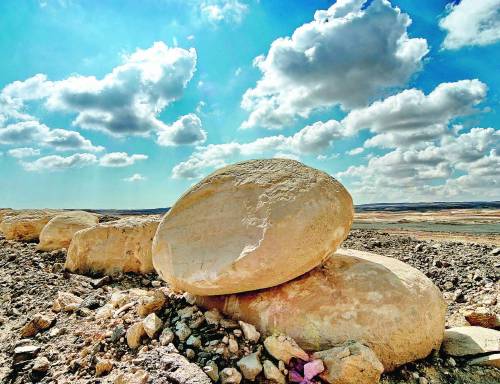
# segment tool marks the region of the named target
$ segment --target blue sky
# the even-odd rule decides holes
[[[499,118],[500,0],[426,1],[345,0],[333,1],[209,0],[89,1],[61,0],[22,1],[7,0],[0,2],[0,143],[0,206],[12,207],[115,208],[148,208],[169,206],[192,184],[221,165],[248,158],[291,157],[325,171],[340,179],[352,193],[356,204],[372,202],[500,200]]]

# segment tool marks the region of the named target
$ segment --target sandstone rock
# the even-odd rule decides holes
[[[173,342],[175,335],[173,331],[169,328],[164,328],[161,334],[159,339],[160,343],[160,345],[165,346],[166,346]]]
[[[82,211],[69,211],[71,212],[62,213],[55,216],[44,226],[39,236],[40,242],[37,247],[37,249],[45,251],[50,251],[63,248],[68,248],[73,237],[73,236],[77,231],[91,227],[99,223],[97,215]]]
[[[6,239],[11,240],[25,241],[38,240],[43,227],[57,214],[61,213],[61,211],[51,210],[22,210],[20,211],[15,211],[4,216],[0,224],[0,230],[4,235]]]
[[[471,326],[467,327],[456,327],[445,330],[442,350],[447,354],[453,356],[458,356],[473,355],[492,352],[500,352],[500,331],[476,326]]]
[[[323,360],[327,370],[319,376],[330,384],[374,384],[379,382],[381,374],[383,373],[384,367],[372,350],[360,343],[351,341],[339,346],[327,350],[314,353],[314,358]]]
[[[152,338],[154,337],[156,333],[160,330],[163,324],[162,320],[154,313],[152,313],[142,320],[144,330],[149,337]]]
[[[34,361],[33,368],[32,366],[32,371],[37,372],[47,372],[50,368],[50,364],[49,360],[46,357],[42,356],[38,356]]]
[[[152,383],[171,383],[194,384],[211,384],[211,380],[203,371],[203,370],[194,363],[190,363],[184,356],[176,353],[162,353],[160,347],[159,356],[161,357],[160,366],[156,373],[160,376],[157,380],[153,378]]]
[[[143,370],[138,370],[134,373],[122,373],[117,376],[116,377],[113,383],[116,384],[147,384],[149,380],[149,374]]]
[[[244,378],[248,380],[254,381],[257,375],[258,375],[262,372],[263,368],[259,358],[259,353],[256,352],[251,354],[240,359],[237,363],[237,365],[243,375]]]
[[[500,353],[496,353],[498,354],[493,354],[479,357],[472,360],[467,363],[470,365],[491,366],[492,366],[500,369]]]
[[[353,219],[353,209],[351,196],[340,183],[327,174],[304,165],[294,160],[273,159],[241,162],[218,170],[194,186],[182,196],[165,216],[157,231],[153,244],[153,263],[160,276],[175,288],[200,295],[213,295],[249,291],[278,285],[299,276],[315,267],[330,255],[347,236]]]
[[[46,314],[36,314],[21,330],[21,337],[25,338],[27,337],[31,337],[35,336],[39,332],[48,329],[53,323],[55,319],[53,316]]]
[[[203,370],[210,378],[214,383],[218,381],[219,379],[219,370],[217,364],[213,361],[209,361],[205,367],[204,366]]]
[[[55,312],[61,312],[59,311],[68,312],[72,312],[78,309],[83,301],[83,299],[71,293],[62,291],[58,291],[57,297],[53,303],[52,310]]]
[[[274,335],[267,337],[264,341],[264,345],[268,353],[272,356],[278,360],[281,360],[288,364],[291,358],[294,357],[307,361],[309,358],[308,354],[301,348],[297,344],[293,339],[287,336],[283,335]]]
[[[495,328],[500,327],[500,316],[493,311],[483,307],[481,307],[474,310],[469,311],[465,314],[465,318],[469,324],[475,326],[479,326],[487,328]]]
[[[242,321],[238,322],[241,328],[246,339],[253,342],[258,342],[259,338],[260,338],[260,334],[252,324],[249,324]]]
[[[240,383],[242,379],[242,375],[241,374],[237,369],[227,367],[229,368],[225,368],[221,371],[219,377],[220,375],[221,384],[238,384]]]
[[[190,336],[192,331],[191,330],[184,322],[178,322],[176,325],[175,329],[175,333],[181,342],[182,342],[186,341],[189,336]]]
[[[113,368],[113,364],[111,360],[98,358],[95,367],[95,373],[97,377],[99,377],[109,373]]]
[[[144,327],[142,322],[138,322],[129,327],[126,333],[126,338],[128,346],[132,349],[134,349],[140,346],[141,344],[141,340],[146,334]]]
[[[89,228],[81,230],[75,233],[68,251],[65,268],[73,272],[86,273],[90,271],[111,275],[118,272],[125,272],[148,273],[153,271],[151,256],[151,245],[159,220],[155,218],[141,218],[133,217],[99,224]]]
[[[282,285],[264,290],[230,295],[196,297],[199,305],[208,308],[218,308],[230,316],[256,325],[259,331],[265,335],[277,332],[290,336],[306,351],[323,350],[350,340],[356,340],[372,349],[388,371],[407,362],[426,357],[433,349],[439,349],[443,335],[446,305],[438,288],[419,271],[395,259],[365,252],[343,249],[338,251],[321,266],[298,278]]]
[[[279,384],[285,384],[286,382],[285,377],[275,365],[269,360],[265,360],[263,364],[264,375],[266,379]]]
[[[204,315],[207,324],[212,325],[218,325],[222,317],[218,309],[212,309],[210,310],[205,312]]]

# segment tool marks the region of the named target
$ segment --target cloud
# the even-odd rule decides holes
[[[126,167],[134,164],[138,161],[149,159],[147,155],[139,154],[128,155],[127,153],[123,152],[114,152],[106,154],[99,159],[99,165],[105,167]]]
[[[97,159],[94,154],[82,153],[78,153],[67,157],[57,155],[53,155],[42,157],[32,162],[21,162],[21,163],[25,170],[32,172],[46,170],[50,171],[61,170],[71,168],[82,168],[97,163]]]
[[[345,109],[362,106],[387,89],[404,85],[415,72],[421,69],[422,59],[428,52],[428,47],[425,39],[407,37],[407,28],[411,23],[411,18],[384,0],[374,0],[363,10],[364,1],[356,0],[337,1],[327,11],[317,11],[313,21],[297,28],[291,37],[279,38],[273,42],[266,56],[259,56],[253,61],[263,75],[255,87],[246,91],[241,104],[244,109],[250,112],[248,119],[242,124],[242,129],[257,126],[276,129],[292,123],[297,116],[308,117],[312,111],[337,105]]]
[[[495,43],[500,40],[500,0],[463,0],[456,4],[447,6],[448,14],[440,20],[439,25],[447,34],[442,45],[443,48],[452,50],[461,48],[465,46],[482,46]]]
[[[38,149],[31,148],[27,147],[22,147],[24,148],[17,148],[9,150],[8,153],[11,157],[17,158],[19,159],[29,157],[37,156],[40,154],[40,150]]]
[[[330,120],[326,122],[317,122],[311,125],[305,127],[298,132],[291,136],[278,135],[260,138],[248,143],[241,143],[235,142],[220,144],[211,144],[207,146],[200,146],[196,150],[187,160],[178,164],[172,169],[172,178],[185,178],[190,179],[199,177],[213,168],[224,166],[228,161],[253,157],[261,157],[266,153],[270,154],[274,157],[285,157],[297,159],[304,154],[316,154],[328,148],[334,140],[342,137],[341,128],[340,124],[334,120]]]
[[[157,131],[157,144],[164,146],[174,146],[192,144],[200,144],[206,141],[207,136],[206,131],[203,130],[201,121],[197,115],[191,113],[181,117],[171,125],[165,125],[161,130]]]
[[[362,147],[356,147],[346,152],[348,155],[353,156],[360,154],[364,151],[364,148]]]
[[[336,177],[349,184],[356,200],[380,201],[437,200],[443,199],[447,200],[459,197],[477,200],[478,196],[486,196],[490,193],[491,187],[500,185],[500,173],[498,169],[500,159],[497,153],[497,149],[500,145],[500,134],[494,128],[473,128],[469,132],[453,136],[446,136],[437,142],[424,148],[399,148],[380,156],[373,156],[366,165],[352,166],[341,172],[337,173]],[[474,191],[481,193],[474,198]]]
[[[457,118],[477,111],[473,108],[486,98],[487,86],[478,79],[439,84],[428,96],[418,89],[409,89],[380,101],[375,102],[368,107],[353,110],[342,120],[342,124],[347,134],[351,135],[363,129],[368,129],[376,135],[365,142],[365,147],[376,147],[393,148],[424,144],[450,134],[448,128],[449,122]]]
[[[38,144],[42,146],[47,146],[59,151],[78,150],[97,152],[104,150],[103,146],[94,146],[91,141],[83,137],[79,132],[60,129],[51,129],[38,121],[34,120],[28,120],[10,124],[3,128],[0,127],[0,144],[20,145],[27,144]]]
[[[136,173],[131,176],[127,178],[122,179],[127,182],[137,182],[146,180],[147,178],[142,175],[138,173]]]
[[[157,118],[159,114],[168,105],[182,96],[185,87],[194,74],[197,58],[195,49],[168,48],[163,42],[157,42],[147,49],[137,49],[133,54],[124,57],[124,62],[101,79],[91,76],[72,76],[60,81],[48,81],[46,75],[38,74],[24,81],[17,81],[6,86],[0,94],[0,100],[8,100],[10,115],[13,109],[18,112],[23,109],[25,100],[44,99],[47,109],[74,113],[78,114],[72,124],[87,129],[94,129],[114,135],[144,135],[153,130],[165,128],[165,124]]]
[[[216,24],[223,22],[238,24],[242,21],[245,15],[248,11],[248,6],[245,4],[237,0],[206,0],[201,2],[200,9],[202,16],[211,23]]]

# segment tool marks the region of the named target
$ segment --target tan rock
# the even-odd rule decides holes
[[[113,363],[110,359],[105,359],[97,358],[97,361],[95,367],[95,373],[97,377],[99,377],[108,374],[113,368]]]
[[[203,370],[206,374],[214,383],[218,381],[219,379],[219,370],[217,365],[213,360],[209,361],[205,367],[203,367]]]
[[[35,360],[33,365],[32,370],[36,372],[47,372],[50,368],[50,363],[48,359],[46,357],[42,356],[38,356]]]
[[[350,341],[343,344],[343,345],[326,350],[314,353],[313,358],[323,360],[326,370],[320,376],[322,379],[331,384],[375,384],[379,382],[381,374],[383,373],[384,367],[375,354],[371,349],[357,342]]]
[[[488,366],[495,367],[500,369],[500,353],[495,353],[497,354],[493,354],[479,357],[472,360],[467,363],[470,365],[475,365]]]
[[[142,320],[144,330],[149,337],[152,338],[156,335],[161,328],[163,324],[162,320],[154,313],[152,313]]]
[[[112,382],[115,384],[147,384],[149,381],[149,374],[143,370],[139,369],[134,373],[120,373],[120,374],[116,376],[115,380]]]
[[[4,217],[8,216],[14,212],[14,210],[9,208],[2,208],[4,209],[0,209],[0,223],[1,223]]]
[[[479,326],[487,328],[496,328],[500,327],[500,316],[492,310],[484,307],[481,307],[474,310],[469,311],[465,314],[465,318],[469,324],[475,326]]]
[[[34,240],[38,240],[43,227],[55,216],[63,211],[51,210],[21,210],[19,211],[14,211],[6,214],[3,218],[0,224],[0,232],[2,232],[7,240],[29,241]]]
[[[97,215],[82,211],[69,211],[55,216],[44,226],[39,236],[40,242],[37,247],[37,249],[45,251],[50,251],[69,247],[71,241],[73,236],[77,231],[91,227],[99,223]]]
[[[151,245],[158,223],[158,219],[152,218],[131,217],[110,222],[102,223],[75,233],[68,251],[65,268],[73,272],[86,273],[90,271],[111,274],[118,272],[125,272],[148,273],[153,271],[151,256]]]
[[[245,338],[250,341],[254,342],[258,342],[259,338],[260,338],[260,334],[256,329],[254,325],[246,323],[242,321],[239,321],[240,328],[242,329]]]
[[[285,384],[286,382],[285,377],[275,365],[269,360],[265,360],[263,364],[264,375],[266,379],[267,379],[275,383],[281,384]]]
[[[267,337],[264,341],[264,345],[268,353],[272,356],[278,360],[284,361],[287,365],[293,356],[294,357],[307,361],[309,360],[308,354],[301,348],[297,344],[293,339],[287,336],[283,335],[274,335]]]
[[[71,312],[77,310],[80,306],[83,301],[83,299],[71,293],[62,291],[58,291],[56,299],[54,300],[52,308],[54,312],[61,312],[59,311],[67,312]]]
[[[238,384],[240,383],[242,379],[242,375],[241,374],[237,369],[233,368],[225,368],[219,373],[221,384]]]
[[[299,276],[315,267],[330,255],[347,236],[353,220],[352,199],[344,187],[328,174],[306,166],[294,160],[274,159],[241,162],[218,170],[194,186],[183,195],[165,216],[157,231],[153,244],[153,262],[157,271],[172,287],[200,295],[213,295],[249,291],[278,285]]]
[[[442,346],[442,350],[447,354],[453,356],[458,356],[473,355],[494,352],[500,352],[500,331],[476,326],[467,326],[465,327],[458,327],[447,329],[444,334],[444,338]]]
[[[166,302],[166,298],[161,290],[155,290],[149,291],[146,294],[139,297],[139,303],[137,309],[139,316],[144,317],[154,312],[161,310],[164,306]]]
[[[48,329],[53,323],[55,319],[54,316],[46,314],[40,314],[33,315],[33,317],[21,330],[21,337],[25,338],[27,337],[31,337],[35,336],[38,332]]]
[[[264,336],[280,332],[291,337],[306,351],[317,351],[330,348],[349,340],[356,340],[372,349],[387,371],[407,362],[426,357],[432,350],[439,348],[443,335],[446,305],[438,288],[419,271],[395,259],[360,251],[341,249],[329,258],[323,265],[292,281],[270,289],[231,295],[197,297],[198,305],[208,308],[217,308],[232,317],[255,325]]]
[[[126,335],[126,340],[128,345],[130,349],[135,349],[141,345],[141,340],[146,334],[144,327],[142,322],[137,322],[129,327],[127,330]]]
[[[258,375],[262,372],[263,368],[259,358],[259,353],[255,352],[244,357],[240,359],[237,363],[237,365],[243,375],[244,378],[248,380],[254,381],[257,375]]]

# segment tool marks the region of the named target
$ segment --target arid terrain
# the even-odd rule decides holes
[[[208,367],[216,365],[219,372],[226,367],[236,366],[236,361],[250,352],[260,351],[263,357],[271,359],[260,341],[255,341],[237,322],[222,318],[215,319],[195,306],[189,295],[174,294],[155,274],[148,275],[118,274],[112,277],[86,276],[64,272],[65,251],[42,252],[35,249],[36,243],[10,241],[0,237],[0,382],[5,383],[147,383],[205,383],[202,370],[213,375]],[[500,266],[499,233],[451,233],[405,229],[365,229],[352,229],[342,247],[373,252],[396,258],[420,270],[440,288],[448,304],[447,327],[467,324],[465,316],[480,307],[498,313],[500,306],[500,288],[498,284]],[[405,365],[382,377],[382,382],[387,384],[412,383],[425,384],[464,383],[491,384],[500,382],[500,369],[471,365],[468,358],[453,358],[437,351],[426,359]],[[429,214],[371,212],[357,215],[356,222],[367,226],[402,221],[432,225],[436,222],[458,222],[470,225],[499,223],[499,211],[442,211]],[[140,294],[161,290],[167,296],[159,315],[164,331],[152,338],[143,338],[138,349],[129,349],[124,330],[139,319],[135,309],[141,303]],[[41,316],[47,319],[46,329],[31,336],[25,325]],[[76,295],[79,309],[53,312],[54,301],[70,305]],[[110,302],[119,310],[108,313]]]

